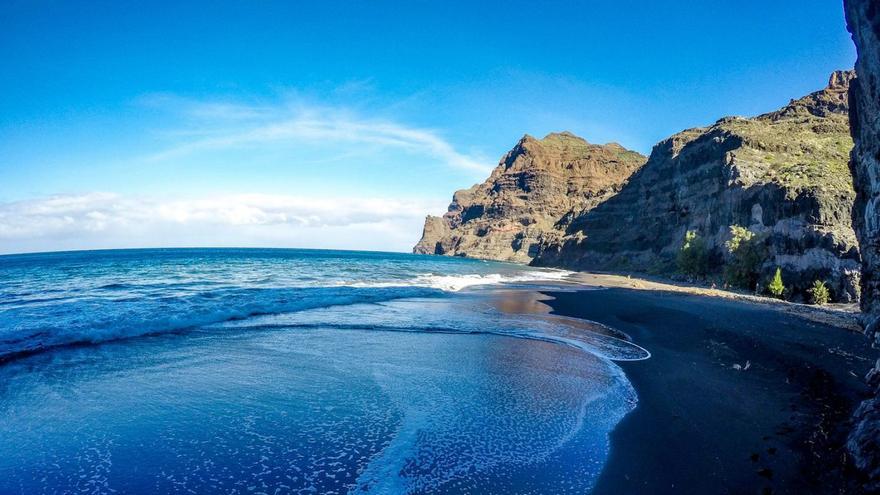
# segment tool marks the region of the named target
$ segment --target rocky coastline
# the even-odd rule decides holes
[[[849,88],[854,71],[833,72],[826,88],[790,102],[781,109],[752,118],[726,117],[710,126],[685,130],[657,144],[648,159],[616,144],[594,145],[569,133],[555,133],[539,140],[526,135],[503,159],[485,182],[457,192],[443,217],[429,216],[414,252],[518,262],[577,270],[623,271],[672,276],[682,275],[676,263],[688,235],[696,235],[705,247],[706,266],[699,276],[725,286],[724,270],[730,256],[726,248],[735,228],[743,229],[760,244],[761,256],[750,269],[749,281],[738,283],[741,288],[759,291],[779,268],[787,290],[785,298],[802,302],[813,285],[820,282],[828,288],[832,302],[849,303],[859,300],[860,257],[850,215],[855,197],[848,163],[852,142],[849,130]]]
[[[858,301],[859,253],[849,214],[855,197],[847,164],[852,142],[849,133],[847,92],[854,75],[852,71],[833,72],[826,88],[791,102],[782,109],[753,118],[725,117],[709,127],[686,130],[656,144],[647,162],[614,197],[572,219],[564,235],[542,245],[533,262],[541,266],[558,266],[578,270],[623,270],[650,273],[674,273],[681,268],[675,265],[689,232],[704,245],[706,262],[701,274],[708,278],[721,273],[728,262],[727,245],[735,228],[747,229],[762,252],[750,270],[754,273],[747,289],[766,284],[779,267],[790,299],[800,300],[817,279],[828,285],[834,302]]]
[[[413,252],[509,261],[584,271],[617,271],[669,275],[682,274],[682,252],[698,244],[700,269],[686,275],[723,281],[738,242],[754,242],[760,255],[753,263],[750,285],[759,293],[776,271],[787,284],[781,297],[804,302],[819,283],[827,288],[831,302],[860,304],[862,326],[872,348],[880,347],[880,140],[880,7],[874,0],[844,0],[847,24],[858,52],[855,70],[833,72],[826,88],[790,102],[781,109],[751,118],[726,117],[709,126],[685,130],[657,144],[648,159],[617,144],[594,145],[565,131],[539,140],[526,135],[503,159],[485,182],[455,193],[446,215],[426,218],[423,235]],[[847,431],[846,449],[862,480],[859,490],[880,491],[880,358],[863,379],[874,395],[861,403],[850,419],[838,413],[835,431]]]

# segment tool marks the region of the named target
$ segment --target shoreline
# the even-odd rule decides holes
[[[872,363],[864,337],[849,325],[838,325],[834,322],[857,322],[854,314],[773,301],[763,305],[754,296],[718,297],[661,283],[603,274],[577,274],[579,283],[606,290],[540,291],[553,299],[542,301],[552,308],[552,314],[594,321],[626,333],[638,345],[645,347],[653,356],[645,361],[617,362],[638,394],[638,405],[616,427],[610,436],[611,450],[594,493],[864,493],[843,447],[852,411],[868,392],[862,378]]]
[[[682,282],[660,277],[654,277],[641,274],[632,274],[604,272],[573,272],[570,279],[578,284],[592,287],[609,288],[622,288],[658,292],[665,292],[712,297],[763,305],[792,315],[806,318],[816,322],[847,329],[859,333],[864,333],[859,320],[861,314],[857,303],[831,303],[822,306],[791,302],[729,289],[721,289],[706,287],[700,284]]]

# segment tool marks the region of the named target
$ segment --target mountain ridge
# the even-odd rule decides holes
[[[589,212],[573,215],[563,235],[545,239],[532,263],[581,270],[618,270],[673,274],[687,232],[693,232],[707,243],[714,271],[718,273],[727,256],[725,244],[731,237],[731,227],[739,226],[764,239],[768,254],[757,269],[756,277],[765,281],[779,266],[791,292],[802,295],[817,279],[830,285],[835,301],[858,300],[859,254],[850,216],[855,194],[847,164],[852,142],[849,132],[847,91],[854,76],[853,71],[836,71],[830,76],[828,87],[792,101],[778,110],[753,117],[723,117],[710,126],[687,129],[656,144],[646,164],[635,173],[621,191]]]

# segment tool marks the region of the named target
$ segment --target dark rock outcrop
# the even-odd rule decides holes
[[[852,133],[855,145],[850,158],[856,193],[856,198],[853,210],[853,224],[860,243],[862,258],[862,305],[866,333],[875,347],[880,346],[880,249],[880,4],[875,0],[845,0],[847,23],[858,52],[856,67],[857,78],[852,85],[850,96]],[[854,416],[855,426],[849,440],[848,445],[857,466],[867,473],[871,480],[872,488],[880,490],[880,359],[867,378],[877,397],[862,404]]]
[[[617,192],[633,172],[644,163],[646,157],[615,144],[595,145],[567,132],[550,134],[541,140],[525,135],[510,152],[505,155],[486,181],[455,193],[447,213],[440,217],[429,216],[426,220],[422,238],[414,249],[414,253],[450,255],[519,262],[530,262],[544,236],[556,232],[558,221],[567,213],[587,211]]]
[[[854,301],[858,296],[859,254],[850,218],[854,195],[847,163],[852,144],[849,131],[847,93],[853,72],[834,72],[827,88],[793,101],[780,110],[753,118],[727,117],[708,127],[685,130],[657,144],[647,162],[617,195],[588,212],[570,217],[565,234],[546,239],[533,263],[582,270],[630,270],[661,273],[674,271],[676,258],[687,231],[696,231],[706,242],[719,265],[732,225],[740,225],[765,238],[768,254],[760,270],[764,279],[781,267],[786,285],[801,292],[817,280],[826,280],[836,301]]]

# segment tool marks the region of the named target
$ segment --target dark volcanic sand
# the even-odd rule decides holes
[[[548,293],[557,299],[548,302],[555,313],[597,321],[628,333],[634,342],[648,349],[653,357],[644,361],[619,363],[638,393],[639,405],[617,427],[611,437],[611,454],[596,488],[595,494],[846,493],[861,493],[860,483],[843,448],[851,412],[867,392],[862,378],[870,366],[872,353],[862,334],[818,324],[760,305],[710,297],[621,289]],[[737,371],[733,364],[744,365],[751,362],[747,370]]]

